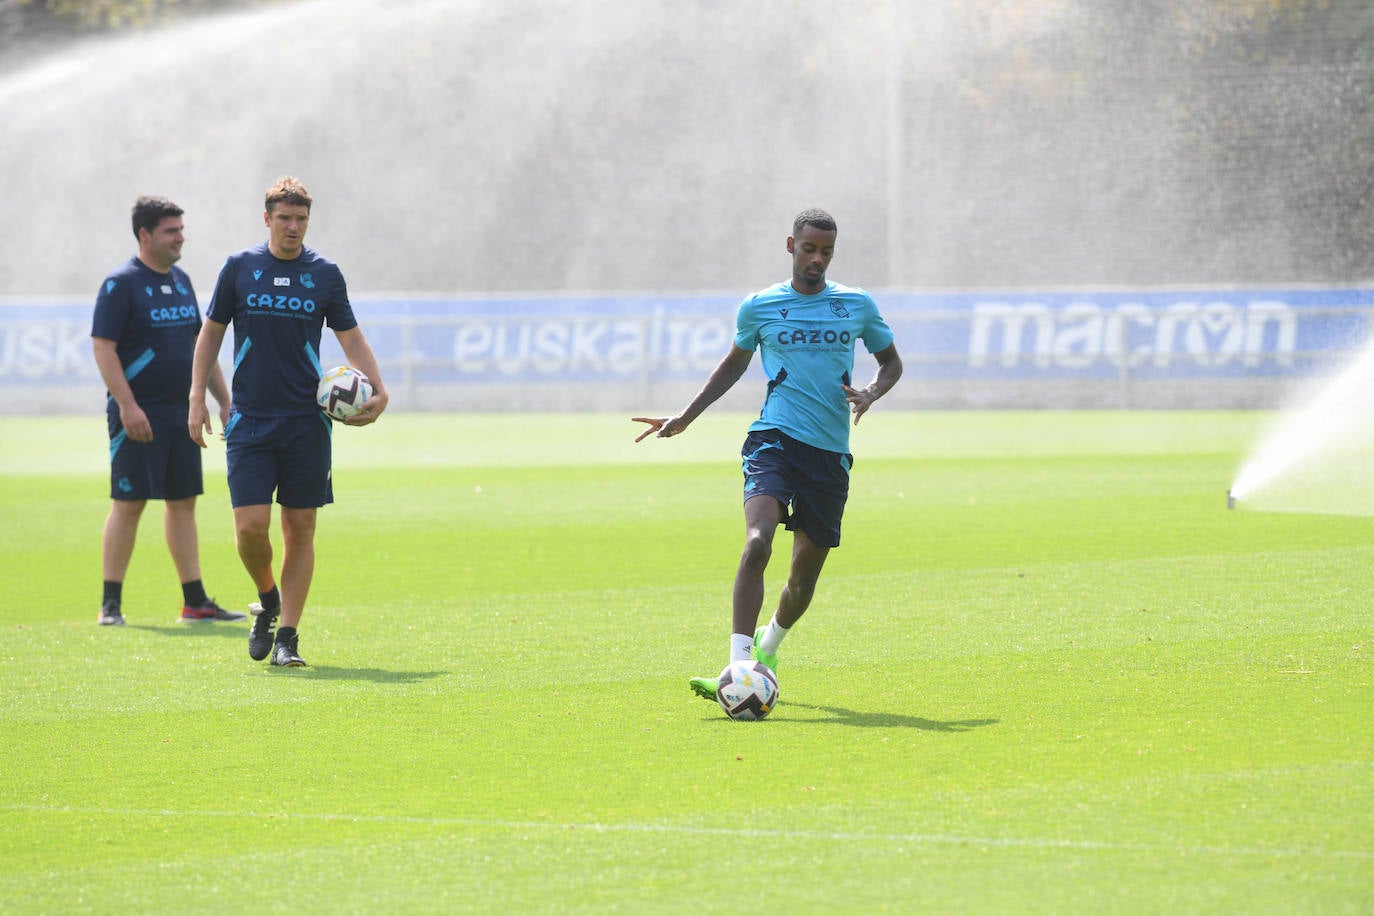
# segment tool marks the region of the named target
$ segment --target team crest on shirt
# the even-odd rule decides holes
[[[188,295],[188,290],[183,286],[179,280],[175,283],[176,291],[182,295]]]
[[[836,317],[846,318],[850,317],[849,313],[842,299],[833,298],[829,300],[829,305],[832,312]]]
[[[306,289],[312,289],[316,287],[310,272],[304,272],[299,275],[300,282]]]

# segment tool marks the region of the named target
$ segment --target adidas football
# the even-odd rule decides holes
[[[716,697],[720,706],[730,718],[743,721],[753,721],[765,718],[776,704],[779,694],[779,686],[775,674],[760,662],[754,660],[734,661],[723,669],[718,679]]]
[[[364,403],[372,397],[373,391],[368,378],[361,372],[349,366],[339,366],[328,370],[320,380],[317,389],[317,403],[321,410],[335,419],[343,420],[358,413]]]

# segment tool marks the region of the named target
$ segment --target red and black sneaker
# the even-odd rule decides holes
[[[228,621],[233,622],[245,620],[247,616],[245,613],[229,611],[221,607],[212,599],[207,599],[204,604],[197,606],[183,606],[180,617],[180,623],[198,623],[220,621]]]

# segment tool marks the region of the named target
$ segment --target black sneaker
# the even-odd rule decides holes
[[[272,651],[270,664],[274,666],[287,667],[305,667],[306,663],[299,655],[297,650],[298,642],[298,635],[284,642],[279,637]]]
[[[264,610],[260,603],[252,603],[249,609],[254,618],[248,638],[248,649],[250,657],[255,660],[262,660],[267,657],[272,650],[274,637],[273,631],[280,609],[276,608],[269,611]]]
[[[111,601],[103,604],[100,610],[98,618],[98,624],[102,626],[122,626],[127,625],[121,611],[120,604]]]

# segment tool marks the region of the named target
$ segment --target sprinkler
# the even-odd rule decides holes
[[[1228,490],[1226,494],[1228,511],[1235,509],[1235,498],[1233,495],[1231,490]]]

